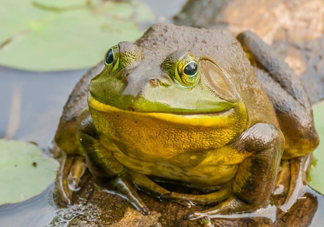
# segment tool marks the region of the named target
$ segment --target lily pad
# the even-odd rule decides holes
[[[71,70],[91,67],[99,62],[103,58],[104,54],[110,47],[123,40],[130,41],[134,41],[142,35],[143,31],[139,29],[138,23],[155,19],[153,13],[147,6],[142,3],[134,2],[115,2],[96,0],[60,0],[56,1],[40,0],[0,0],[0,64],[6,66],[27,70],[38,71],[48,71]]]
[[[318,191],[324,194],[324,116],[324,102],[314,105],[313,110],[314,116],[315,126],[320,138],[320,143],[318,147],[314,152],[314,158],[315,156],[313,168],[310,173],[310,182],[309,182],[312,187]]]
[[[36,145],[29,143],[17,141],[10,141],[0,140],[0,183],[1,187],[0,194],[0,204],[19,202],[30,198],[44,191],[54,180],[56,176],[56,172],[59,166],[58,162],[51,158],[46,158],[42,156],[42,150]]]

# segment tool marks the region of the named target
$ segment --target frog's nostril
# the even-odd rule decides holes
[[[130,75],[130,73],[125,73],[127,74],[122,75],[122,77],[124,80],[128,80],[128,78]]]
[[[155,78],[153,78],[149,80],[150,85],[153,87],[157,87],[159,84],[158,80]]]

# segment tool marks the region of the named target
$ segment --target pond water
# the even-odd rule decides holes
[[[40,147],[45,148],[50,147],[56,130],[63,107],[74,86],[80,78],[87,70],[81,70],[61,72],[45,72],[47,73],[25,71],[7,68],[0,66],[0,84],[1,94],[0,101],[2,108],[0,120],[0,137],[5,137],[7,133],[7,129],[12,127],[9,122],[17,122],[12,124],[17,124],[16,130],[12,139],[28,141],[32,141],[38,143]],[[21,104],[15,108],[17,102]]]
[[[0,207],[0,216],[1,226],[7,227],[12,226],[19,226],[33,227],[31,226],[40,227],[48,226],[57,214],[57,209],[54,204],[53,197],[53,190],[54,184],[51,184],[45,191],[35,197],[25,201],[19,203],[13,204],[7,204]]]

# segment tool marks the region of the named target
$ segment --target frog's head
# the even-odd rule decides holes
[[[238,105],[241,100],[234,83],[229,76],[229,72],[226,72],[213,56],[215,54],[220,56],[229,54],[215,50],[212,56],[208,55],[214,46],[207,47],[204,52],[203,46],[196,34],[192,34],[192,39],[185,40],[181,40],[181,35],[185,36],[190,34],[173,34],[168,37],[161,29],[161,25],[156,25],[155,28],[159,26],[159,32],[154,31],[154,27],[149,31],[143,37],[134,44],[129,42],[121,42],[108,50],[104,58],[105,68],[99,75],[92,80],[90,87],[90,93],[93,98],[101,103],[109,105],[125,110],[130,110],[138,112],[155,112],[192,114],[207,113],[214,113],[223,112],[231,109]],[[207,35],[205,30],[201,30],[200,39]],[[164,29],[177,27],[175,26],[163,25]]]
[[[246,75],[245,66],[249,63],[240,45],[232,35],[226,32],[180,27],[173,25],[158,24],[151,27],[135,44],[128,42],[121,42],[108,50],[104,58],[105,66],[102,72],[91,81],[88,101],[90,112],[97,130],[107,135],[117,135],[110,138],[120,138],[117,143],[128,141],[127,147],[131,147],[135,150],[154,150],[155,145],[148,141],[144,142],[147,147],[139,146],[138,138],[144,135],[148,138],[159,138],[162,148],[169,144],[168,151],[174,151],[173,155],[188,149],[196,150],[213,149],[228,143],[247,127],[248,121],[245,103],[240,96],[242,89],[238,80],[238,75]],[[194,129],[195,133],[193,137],[187,133]],[[165,157],[170,157],[170,153],[165,153]],[[162,156],[154,154],[155,159]],[[170,143],[172,137],[174,142]]]

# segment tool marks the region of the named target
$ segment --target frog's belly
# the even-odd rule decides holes
[[[132,158],[120,152],[116,152],[115,156],[118,161],[126,167],[136,172],[146,175],[154,176],[172,180],[177,180],[193,184],[202,185],[219,185],[227,182],[234,178],[237,171],[238,165],[200,165],[196,166],[180,167],[176,165],[168,163],[162,162],[148,162]]]

